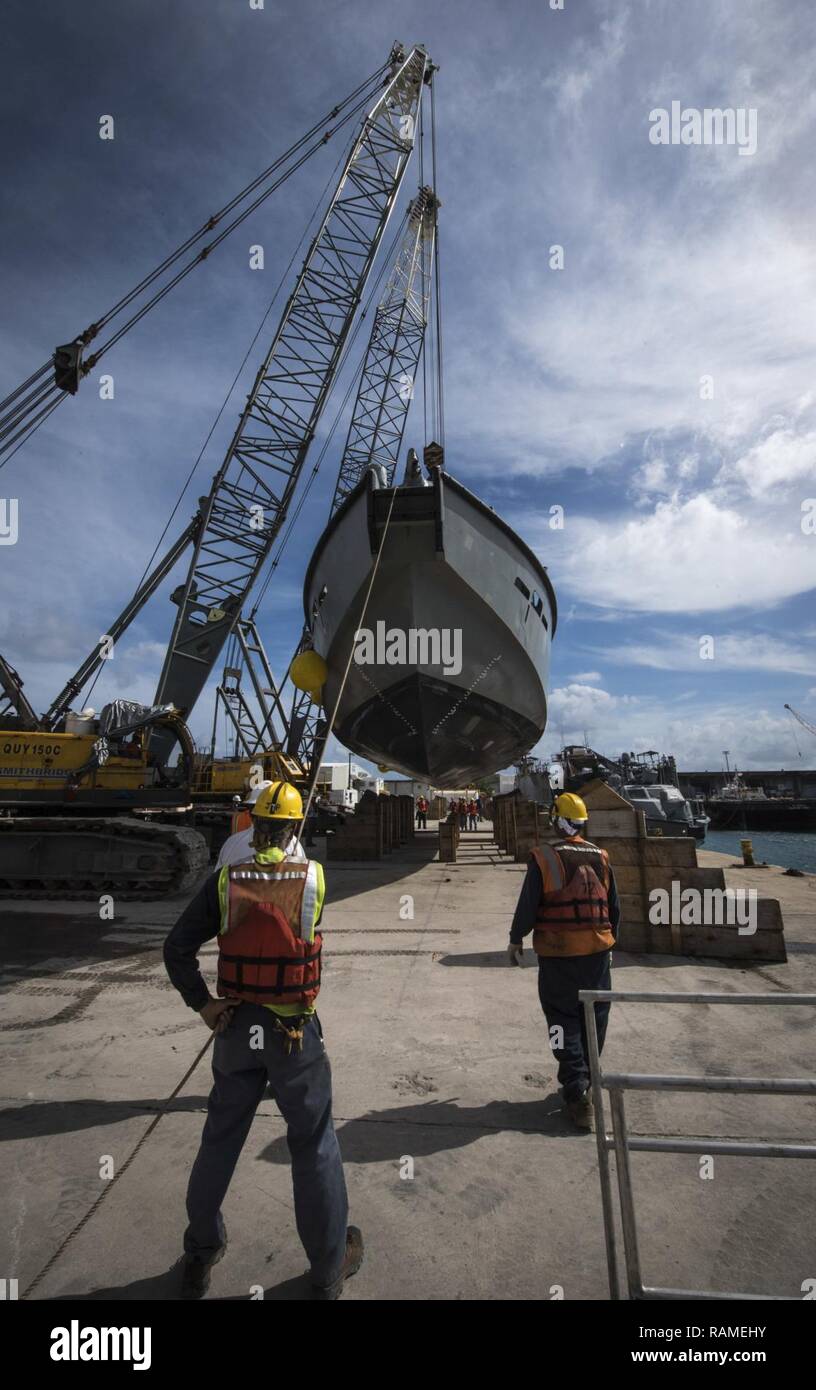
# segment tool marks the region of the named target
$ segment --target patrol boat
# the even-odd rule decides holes
[[[555,593],[545,568],[521,538],[493,510],[440,467],[429,468],[430,480],[426,482],[411,452],[403,486],[382,486],[376,469],[371,469],[332,516],[312,555],[304,582],[304,608],[314,647],[329,667],[322,702],[331,715],[351,656],[334,726],[335,735],[352,751],[382,766],[441,787],[473,785],[480,777],[509,765],[535,745],[546,727],[549,654],[557,618]]]

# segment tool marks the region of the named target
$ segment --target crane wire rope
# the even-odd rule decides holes
[[[351,379],[302,493],[292,515],[288,519],[279,545],[250,614],[253,620],[269,585],[272,575],[279,564],[296,522],[321,467],[352,393],[362,377],[367,356],[364,352],[357,369]],[[407,209],[398,226],[391,244],[382,258],[377,278],[369,294],[366,306],[358,317],[340,361],[335,379],[339,379],[350,355],[384,277],[391,266],[394,251],[401,238],[407,223],[408,214]]]
[[[434,276],[437,372],[438,426],[438,442],[444,449],[445,441],[442,326],[441,291],[441,281],[438,218],[434,243]],[[438,190],[435,85],[431,82],[431,132],[432,154],[432,174],[434,193]]]
[[[389,529],[398,488],[396,484],[392,489],[391,499],[381,539],[358,620],[352,632],[348,656],[329,722],[322,740],[323,748],[327,747],[332,733],[354,654],[356,633],[363,627],[374,583],[379,567]],[[315,757],[315,766],[310,771],[310,781],[306,804],[303,808],[297,835],[300,840],[314,795],[320,763]]]
[[[135,312],[83,365],[83,374],[87,374],[112,347],[216,248],[238,226],[269,198],[325,142],[321,140],[291,168],[283,174],[237,217],[209,244],[150,299]],[[0,441],[6,439],[5,445],[0,445],[0,452],[11,450],[1,467],[5,464],[65,397],[67,393],[54,381],[35,390],[17,406],[10,416],[0,423]],[[364,101],[350,110],[332,133],[354,117],[368,103]],[[16,429],[21,419],[40,402],[44,402],[43,407],[33,419],[26,420]]]
[[[184,1075],[164,1102],[146,1130],[136,1143],[128,1156],[107,1183],[90,1207],[63,1239],[55,1251],[25,1289],[20,1301],[28,1299],[33,1290],[39,1285],[69,1245],[90,1220],[118,1181],[127,1171],[144,1145],[153,1133],[166,1112],[199,1064],[215,1037],[214,1029]]]
[[[233,394],[249,358],[272,311],[301,248],[309,235],[309,231],[316,219],[344,157],[344,150],[338,158],[316,202],[311,215],[278,282],[271,300],[262,317],[198,453],[179,492],[178,496],[151,554],[146,563],[137,587],[140,588],[154,561],[206,451],[212,437]],[[100,665],[85,696],[86,703],[93,692],[102,670]]]
[[[366,107],[389,64],[385,63],[320,121],[315,123],[299,140],[210,218],[104,314],[72,341],[85,344],[93,340],[99,332],[168,270],[207,233],[277,171],[322,130],[323,134],[287,169],[165,285],[143,305],[83,364],[82,371],[85,376],[105,353],[197,266],[202,263],[221,242],[341,129]],[[54,381],[42,383],[41,378],[55,366],[53,356],[0,402],[0,443],[0,453],[8,453],[0,466],[4,466],[23,444],[39,427],[68,393]],[[349,109],[335,125],[326,129],[326,121],[334,119],[347,105]],[[41,407],[33,417],[26,419],[37,407]]]
[[[356,370],[352,376],[305,486],[292,513],[288,518],[277,550],[270,563],[249,615],[249,620],[254,621],[312,488],[321,468],[352,393],[358,387],[365,369],[366,357],[364,353]],[[406,208],[387,251],[381,258],[379,270],[364,307],[357,319],[344,351],[328,396],[331,396],[335,383],[341,375],[384,277],[393,261],[393,254],[402,237],[408,218],[408,210]],[[244,660],[234,628],[229,637],[225,665],[243,672]]]
[[[311,218],[283,274],[270,304],[244,356],[243,360],[195,461],[183,485],[175,505],[146,565],[139,583],[140,587],[152,564],[218,423],[302,244],[342,160],[341,154],[317,203]],[[273,558],[259,594],[250,614],[252,621],[280,561],[293,529],[322,464],[341,417],[364,366],[364,357],[358,371],[352,378],[317,460],[292,516],[287,523],[276,554]],[[369,312],[407,221],[408,213],[406,209],[398,226],[390,246],[382,259],[376,279],[369,293],[367,303],[358,317],[342,356],[334,381],[340,376],[357,339],[363,323]],[[237,635],[232,630],[224,663],[243,670],[243,658],[238,648]],[[103,670],[100,664],[82,702],[87,704]],[[327,398],[331,396],[334,386],[333,382]],[[225,730],[229,736],[229,725]]]
[[[429,442],[428,435],[427,412],[427,372],[426,335],[423,334],[421,354],[423,379],[423,440],[425,445]],[[424,188],[424,149],[425,133],[424,110],[425,104],[424,99],[420,104],[420,134],[419,145],[420,185]],[[422,287],[423,303],[427,292],[424,281],[425,269],[424,258],[422,268],[423,282]]]

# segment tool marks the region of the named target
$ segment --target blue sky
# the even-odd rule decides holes
[[[816,251],[813,244],[816,10],[805,0],[565,0],[561,11],[542,0],[274,4],[255,10],[241,0],[86,0],[81,6],[15,1],[7,5],[0,105],[3,135],[1,395],[98,314],[386,58],[393,39],[424,43],[440,69],[437,79],[448,469],[502,512],[548,564],[561,606],[551,685],[551,720],[541,750],[587,737],[601,751],[654,747],[674,752],[682,767],[720,767],[723,747],[741,767],[815,764],[816,739],[799,729],[800,760],[785,700],[816,718],[816,536],[802,533],[802,503],[816,495]],[[0,474],[0,496],[19,498],[20,539],[1,550],[0,648],[23,675],[32,703],[43,709],[131,594],[340,151],[331,145],[106,358],[116,398],[103,402],[89,380]],[[261,611],[261,628],[277,670],[285,666],[300,628],[300,578],[326,516],[346,424],[343,420]],[[653,146],[648,113],[675,100],[687,107],[755,108],[757,152],[745,158],[735,146]],[[167,584],[122,642],[93,696],[151,699],[172,620]],[[180,530],[218,465],[261,351],[257,347],[177,515]],[[205,695],[190,720],[195,735],[208,739],[212,701]],[[265,271],[248,270],[248,245],[264,245]],[[116,140],[98,139],[99,115],[115,116]],[[406,443],[422,444],[422,418],[407,427]],[[564,246],[564,270],[549,268],[552,245]],[[564,530],[550,529],[551,506],[564,507]],[[714,660],[699,658],[702,636],[714,637]],[[414,192],[419,173],[408,170],[403,202]],[[714,398],[701,398],[701,377],[711,377]]]

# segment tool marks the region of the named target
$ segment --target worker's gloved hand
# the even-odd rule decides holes
[[[224,1032],[229,1026],[232,1021],[233,1011],[237,1005],[237,1000],[210,998],[200,1011],[200,1015],[210,1029],[219,1034]]]
[[[507,948],[508,963],[512,965],[523,966],[523,947],[517,943],[509,942]]]

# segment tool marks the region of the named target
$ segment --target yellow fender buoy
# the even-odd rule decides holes
[[[292,681],[296,688],[308,693],[314,703],[320,703],[322,688],[328,676],[328,668],[323,658],[313,650],[305,650],[294,657],[291,664],[289,674]]]

